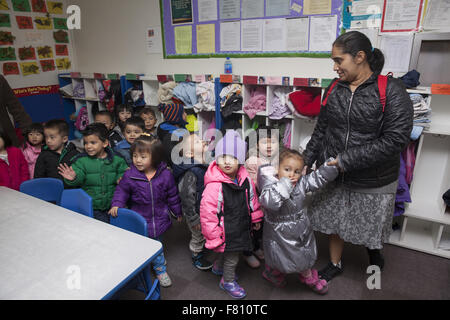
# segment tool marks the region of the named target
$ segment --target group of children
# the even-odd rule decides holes
[[[161,241],[164,233],[171,225],[172,217],[180,222],[184,216],[192,237],[189,244],[193,265],[200,270],[209,270],[222,277],[218,286],[234,298],[245,298],[246,292],[237,282],[236,269],[241,252],[251,267],[258,267],[261,259],[266,261],[262,276],[276,286],[285,286],[285,274],[297,273],[300,281],[319,294],[325,294],[329,288],[327,282],[319,278],[316,270],[312,269],[317,257],[314,235],[306,213],[305,197],[307,192],[316,190],[337,177],[338,169],[326,163],[308,175],[302,176],[304,162],[301,154],[295,150],[285,149],[280,152],[279,142],[271,127],[260,128],[257,132],[257,143],[249,156],[246,143],[236,131],[228,129],[213,149],[195,133],[190,133],[185,129],[186,115],[181,104],[168,104],[159,106],[165,121],[156,128],[156,116],[154,110],[144,107],[136,117],[131,106],[117,105],[115,115],[103,110],[95,114],[95,123],[89,124],[83,132],[84,152],[78,152],[73,143],[68,141],[69,128],[64,120],[50,120],[43,125],[33,124],[25,133],[26,140],[21,150],[12,146],[8,138],[0,131],[0,184],[18,190],[21,182],[31,178],[50,177],[62,179],[66,188],[81,187],[93,198],[94,218],[108,223],[118,215],[118,208],[130,208],[146,219],[149,237]],[[163,252],[151,264],[162,287],[171,286]],[[205,248],[215,252],[213,264],[207,260]],[[208,164],[205,156],[213,152],[214,160]],[[180,148],[175,149],[172,134],[177,137]]]

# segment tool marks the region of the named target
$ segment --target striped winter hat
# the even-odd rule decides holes
[[[159,106],[159,110],[163,113],[164,119],[164,121],[185,125],[186,123],[183,119],[182,117],[184,112],[184,108],[182,104],[170,103],[172,104],[160,104]]]

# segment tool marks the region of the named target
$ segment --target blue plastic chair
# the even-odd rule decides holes
[[[82,189],[65,189],[62,193],[61,199],[60,206],[92,218],[93,218],[93,205],[92,198]]]
[[[58,205],[60,205],[61,197],[64,187],[63,183],[61,180],[54,178],[38,178],[25,181],[21,184],[19,190],[24,193],[29,195],[40,199],[46,201],[53,202]]]
[[[133,210],[122,208],[118,208],[118,217],[111,217],[110,224],[115,226],[138,234],[147,237],[148,235],[147,228],[147,224],[144,218]],[[150,266],[148,266],[138,276],[145,287],[143,288],[138,285],[137,289],[144,292],[146,295],[145,300],[160,300],[160,286],[158,278],[152,283],[150,276]]]

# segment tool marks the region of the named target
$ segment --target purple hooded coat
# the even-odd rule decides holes
[[[111,206],[115,206],[123,208],[128,204],[130,209],[138,213],[146,219],[149,238],[156,238],[165,232],[171,226],[170,211],[177,217],[182,217],[181,201],[179,197],[178,190],[173,175],[168,169],[165,163],[161,162],[157,168],[156,173],[153,178],[149,181],[143,172],[138,171],[136,167],[132,164],[129,170],[125,171],[123,176],[115,191]]]

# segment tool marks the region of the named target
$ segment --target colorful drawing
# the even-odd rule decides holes
[[[56,44],[55,47],[55,51],[57,56],[68,56],[68,49],[67,45],[60,45]]]
[[[12,4],[14,9],[14,11],[29,12],[31,12],[30,3],[29,5],[29,0],[12,0]]]
[[[71,68],[71,63],[69,59],[67,58],[58,58],[57,60],[56,58],[56,63],[58,70],[66,70]]]
[[[54,28],[57,29],[61,29],[68,30],[67,23],[67,19],[65,18],[53,18]]]
[[[37,50],[39,59],[53,58],[53,52],[52,47],[48,46],[43,46],[45,47],[37,47]]]
[[[13,43],[16,38],[17,37],[13,36],[11,32],[1,31],[0,32],[0,45],[13,45]]]
[[[18,75],[20,74],[18,64],[15,62],[5,62],[3,65],[3,75]]]
[[[20,66],[22,71],[22,75],[25,76],[35,74],[39,74],[39,67],[36,61],[32,62],[24,62],[20,63]]]
[[[18,49],[19,59],[22,60],[35,60],[36,58],[35,49],[31,46],[29,47],[23,47]]]
[[[3,47],[1,48],[0,49],[0,61],[17,60],[14,47]]]
[[[36,17],[34,20],[35,23],[38,30],[39,29],[52,30],[53,28],[51,19],[46,17]]]
[[[41,67],[43,72],[54,71],[56,69],[55,65],[54,60],[40,60]]]
[[[60,31],[53,32],[54,38],[56,43],[69,43],[69,41],[68,32],[62,30],[58,30]]]
[[[23,16],[16,16],[16,19],[19,29],[33,29],[33,24],[32,19],[31,17]]]
[[[63,14],[63,3],[61,2],[57,2],[47,1],[48,12],[54,14]]]
[[[11,23],[9,14],[0,14],[0,27],[11,27]]]
[[[0,0],[0,10],[9,10],[9,6],[6,0]]]
[[[33,12],[41,12],[46,13],[47,11],[46,5],[44,0],[32,0],[32,8]]]

